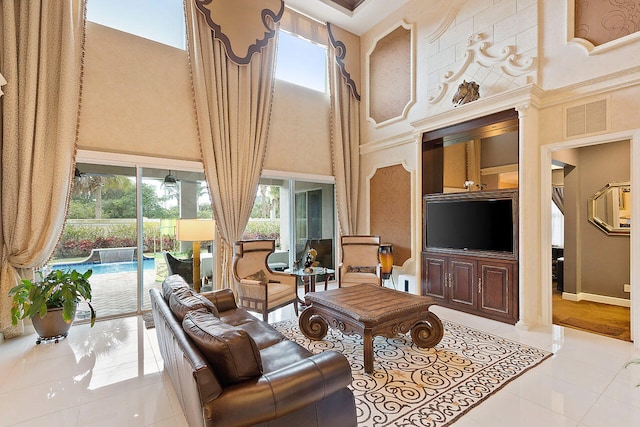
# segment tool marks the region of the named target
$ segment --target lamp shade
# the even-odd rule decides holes
[[[176,238],[180,241],[209,241],[215,239],[215,221],[212,219],[177,219]]]

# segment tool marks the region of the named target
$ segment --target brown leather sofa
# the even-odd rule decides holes
[[[328,426],[332,427],[357,426],[353,392],[348,388],[352,379],[350,366],[346,358],[337,352],[327,351],[314,355],[299,345],[287,339],[272,326],[237,307],[233,293],[229,289],[196,294],[179,275],[172,275],[163,282],[162,292],[152,288],[150,292],[154,321],[165,370],[169,376],[190,426]]]

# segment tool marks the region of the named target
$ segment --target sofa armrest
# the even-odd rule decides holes
[[[220,290],[205,292],[204,291],[201,295],[205,297],[215,305],[219,312],[223,312],[229,310],[236,309],[237,305],[235,299],[235,295],[231,289],[222,289]]]
[[[252,425],[266,422],[296,411],[308,405],[315,404],[330,395],[349,386],[352,380],[351,369],[346,357],[334,351],[326,351],[294,363],[286,367],[264,375],[254,381],[250,381],[227,388],[224,393],[204,407],[205,418],[215,419],[215,425]]]

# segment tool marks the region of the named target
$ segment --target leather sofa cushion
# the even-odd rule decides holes
[[[163,281],[162,288],[162,292],[164,299],[168,302],[171,294],[176,290],[185,288],[190,289],[189,285],[187,283],[181,276],[175,274],[168,277]]]
[[[217,317],[219,317],[218,311],[214,304],[208,299],[199,294],[187,287],[188,288],[178,288],[171,293],[169,297],[169,305],[173,313],[179,321],[182,321],[187,313],[193,310],[202,308],[205,309]]]
[[[210,364],[217,378],[223,386],[227,386],[248,380],[262,375],[263,369],[262,362],[259,350],[255,342],[247,332],[239,328],[226,324],[211,313],[203,309],[198,309],[186,314],[182,323],[184,331],[192,340]]]

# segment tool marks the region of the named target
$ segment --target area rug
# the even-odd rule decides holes
[[[311,341],[302,335],[295,319],[273,324],[281,333],[314,353],[330,350],[338,351],[346,356],[351,364],[353,379],[351,387],[355,396],[359,426],[447,426],[511,381],[549,357],[551,353],[444,320],[445,333],[443,339],[434,349],[421,349],[412,344],[410,336],[400,335],[394,338],[374,337],[374,373],[364,374],[362,338],[356,335],[348,336],[331,329],[322,341]]]

